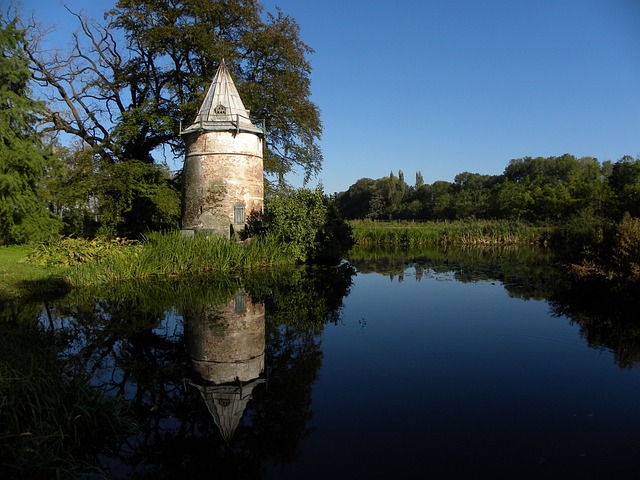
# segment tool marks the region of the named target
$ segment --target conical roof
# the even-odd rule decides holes
[[[204,100],[192,125],[182,132],[183,134],[195,131],[226,131],[230,130],[245,131],[256,133],[263,133],[262,129],[256,126],[251,122],[248,111],[245,107],[223,59],[208,90]]]
[[[208,409],[220,431],[226,443],[229,444],[243,416],[249,401],[253,398],[252,394],[255,387],[260,384],[265,383],[265,379],[256,378],[247,383],[214,385],[200,385],[192,381],[187,379],[186,382],[196,388],[200,393]]]

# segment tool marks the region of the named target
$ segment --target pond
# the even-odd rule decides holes
[[[43,329],[63,339],[61,354],[67,375],[83,378],[104,395],[122,399],[117,414],[129,419],[125,431],[91,456],[96,465],[113,478],[173,478],[192,474],[236,478],[478,478],[629,478],[640,462],[640,369],[640,328],[630,315],[586,306],[562,293],[561,283],[544,257],[528,251],[461,251],[363,255],[337,267],[263,272],[242,278],[118,286],[106,292],[73,292],[66,298],[11,310],[14,316],[37,314]]]

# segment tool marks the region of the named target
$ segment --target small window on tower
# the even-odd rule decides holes
[[[216,106],[214,110],[214,113],[218,115],[222,115],[226,114],[226,107],[221,104],[220,104]]]
[[[241,204],[237,204],[235,205],[234,206],[234,224],[237,225],[242,225],[245,223],[244,212],[244,206]]]

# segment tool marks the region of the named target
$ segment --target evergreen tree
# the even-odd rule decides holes
[[[408,187],[405,181],[404,177],[404,173],[400,170],[398,172],[398,185],[400,190],[402,194],[402,198],[400,200],[401,202],[404,201],[404,197],[406,196],[407,188]]]
[[[48,161],[41,139],[35,128],[37,116],[42,110],[41,104],[30,97],[29,83],[31,78],[28,59],[24,50],[24,31],[18,27],[17,17],[11,20],[0,15],[0,225],[0,244],[16,243],[43,239],[56,230],[57,224],[38,195],[39,182],[43,175]]]

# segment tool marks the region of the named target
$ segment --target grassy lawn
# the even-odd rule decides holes
[[[0,247],[0,299],[9,297],[49,292],[60,289],[61,285],[61,270],[57,268],[30,264],[26,262],[27,257],[33,247],[26,245],[4,246]]]

